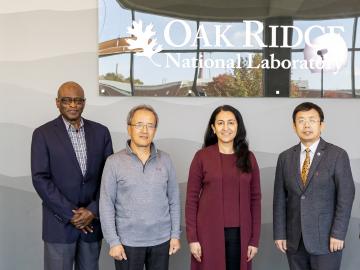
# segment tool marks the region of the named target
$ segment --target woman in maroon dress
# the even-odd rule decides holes
[[[261,218],[261,198],[259,170],[254,154],[249,150],[246,138],[246,131],[240,112],[230,105],[224,105],[217,108],[212,114],[205,134],[203,148],[196,153],[190,167],[185,212],[187,237],[192,255],[191,260],[191,270],[251,270],[251,261],[257,252],[260,234]]]

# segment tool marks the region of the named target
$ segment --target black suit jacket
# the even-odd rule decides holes
[[[103,167],[107,157],[113,153],[111,137],[108,129],[104,126],[98,123],[83,119],[85,133],[87,152],[87,171],[85,176],[83,176],[78,162],[69,136],[61,115],[58,118],[45,124],[34,130],[32,138],[31,151],[31,167],[33,184],[42,201],[43,209],[43,240],[48,242],[61,243],[71,243],[76,241],[80,237],[85,241],[90,242],[100,240],[102,236],[99,219],[95,219],[92,224],[94,228],[94,233],[83,234],[70,223],[73,214],[72,210],[83,206],[99,217],[98,205],[100,184]]]
[[[282,239],[287,241],[288,252],[294,252],[297,250],[301,236],[302,236],[305,247],[310,254],[319,255],[329,253],[329,242],[330,236],[344,241],[346,235],[354,197],[355,189],[351,171],[349,159],[347,153],[342,149],[321,139],[318,146],[311,165],[306,186],[302,184],[300,172],[300,154],[301,148],[300,144],[296,145],[280,154],[277,165],[274,189],[273,210],[273,221],[274,239],[278,240]]]

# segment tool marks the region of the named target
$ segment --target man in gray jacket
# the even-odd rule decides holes
[[[153,108],[147,105],[139,105],[130,111],[127,118],[128,132],[130,139],[126,144],[126,148],[109,157],[106,162],[103,173],[100,196],[100,217],[104,238],[110,246],[109,255],[115,259],[115,269],[120,270],[143,270],[144,266],[149,270],[168,270],[169,255],[176,253],[180,248],[180,207],[179,192],[174,167],[168,154],[156,148],[153,141],[158,123],[158,117]]]
[[[287,254],[290,270],[339,270],[341,263],[342,251],[348,227],[355,190],[348,155],[344,150],[323,140],[320,136],[324,128],[324,115],[322,109],[314,103],[306,102],[297,106],[293,113],[293,127],[300,140],[300,143],[281,153],[278,159],[274,189],[273,215],[274,237],[277,248]]]

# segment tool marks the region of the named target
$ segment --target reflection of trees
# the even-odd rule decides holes
[[[290,83],[290,95],[288,96],[293,97],[301,97],[300,89],[298,85],[296,85],[292,80]]]
[[[262,68],[253,68],[259,65],[262,59],[262,54],[252,54],[252,68],[249,68],[249,64],[247,59],[242,57],[240,59],[240,64],[236,65],[240,67],[235,67],[232,71],[232,73],[221,74],[215,77],[213,77],[213,81],[209,82],[205,89],[208,96],[263,96]]]
[[[100,80],[108,80],[121,82],[130,83],[131,80],[130,77],[125,78],[122,74],[121,74],[110,72],[100,76]],[[138,79],[135,79],[133,80],[135,85],[143,85],[143,83],[142,81]]]

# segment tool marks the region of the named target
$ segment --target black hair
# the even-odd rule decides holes
[[[213,112],[210,118],[204,137],[204,141],[203,148],[215,144],[219,141],[217,137],[214,133],[212,129],[212,125],[215,125],[215,121],[216,117],[221,111],[225,111],[232,112],[234,115],[238,125],[236,135],[234,139],[233,145],[234,151],[237,157],[236,166],[241,170],[245,172],[251,172],[252,168],[249,156],[250,153],[248,143],[246,137],[246,131],[244,123],[241,115],[239,111],[233,107],[229,105],[223,105],[216,108]]]
[[[324,114],[321,108],[317,105],[313,103],[309,102],[305,102],[296,106],[296,107],[294,110],[292,115],[293,123],[295,123],[296,118],[296,114],[301,111],[308,111],[312,109],[316,110],[318,113],[320,118],[320,122],[323,122],[324,120]]]

